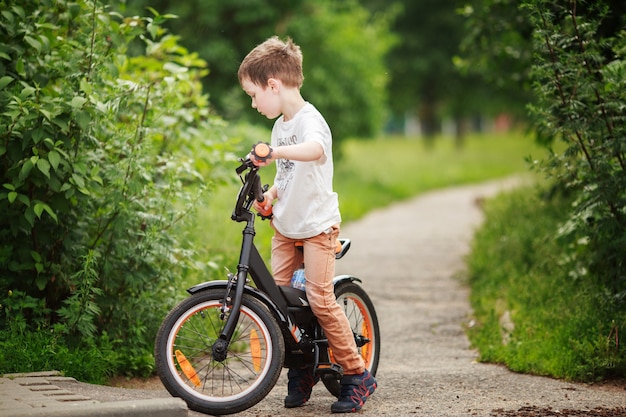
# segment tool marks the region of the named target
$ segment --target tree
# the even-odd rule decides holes
[[[179,2],[165,0],[145,1],[122,7],[125,14],[137,13],[143,6],[148,4],[163,13],[172,13],[181,17],[168,23],[172,31],[181,35],[182,43],[208,61],[210,72],[203,82],[217,111],[228,120],[248,120],[259,124],[259,116],[250,107],[249,101],[241,91],[236,75],[239,64],[251,49],[272,35],[284,37],[291,36],[303,49],[305,81],[302,94],[320,109],[331,126],[336,146],[345,137],[357,135],[363,137],[375,135],[380,131],[387,115],[386,85],[387,79],[384,57],[394,40],[388,29],[388,16],[381,14],[374,16],[353,0],[342,2],[311,0],[284,1],[250,0],[234,0],[226,2],[218,0],[198,0]]]
[[[465,32],[461,44],[459,68],[484,80],[483,85],[488,85],[498,101],[505,101],[507,109],[521,117],[527,117],[526,104],[532,100],[531,85],[529,74],[532,62],[532,27],[526,15],[518,10],[519,0],[478,0],[468,2],[463,8],[461,12],[465,20]]]
[[[470,60],[485,76],[501,85],[526,86],[532,94],[528,101],[538,138],[549,147],[561,140],[567,148],[563,154],[554,152],[541,165],[557,184],[578,196],[568,223],[562,230],[572,243],[571,267],[573,276],[592,274],[595,278],[605,280],[613,297],[623,298],[626,293],[626,266],[623,261],[626,226],[623,210],[625,205],[626,157],[624,153],[625,139],[623,107],[625,87],[624,56],[626,38],[623,31],[626,15],[626,3],[616,0],[589,2],[570,0],[564,3],[550,0],[527,0],[520,3],[512,1],[476,2],[468,15],[471,32],[470,40],[478,46]]]
[[[464,19],[458,11],[463,2],[429,0],[423,1],[399,0],[392,2],[377,0],[370,0],[363,2],[373,11],[387,10],[395,17],[390,28],[398,36],[399,41],[389,54],[387,61],[391,76],[389,91],[393,113],[398,117],[402,117],[406,114],[415,114],[420,121],[422,132],[428,138],[441,130],[441,121],[445,116],[456,119],[458,137],[462,138],[464,119],[478,115],[495,113],[504,107],[502,101],[495,102],[499,96],[494,93],[494,88],[470,71],[459,71],[458,67],[463,61],[459,57],[459,46],[466,35],[463,23]]]

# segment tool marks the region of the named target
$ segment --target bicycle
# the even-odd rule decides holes
[[[237,413],[252,407],[267,396],[277,381],[283,367],[300,366],[313,363],[317,375],[331,394],[338,398],[340,391],[341,366],[333,362],[332,352],[316,319],[308,305],[305,291],[291,287],[277,286],[254,243],[255,230],[252,206],[255,199],[262,202],[264,189],[256,166],[248,159],[240,159],[241,165],[235,169],[242,183],[231,218],[234,222],[245,222],[237,273],[228,273],[227,280],[205,282],[187,289],[190,296],[173,308],[162,322],[155,341],[155,357],[157,371],[162,382],[169,393],[184,400],[190,409],[208,414],[220,415]],[[343,306],[352,328],[358,349],[370,373],[374,376],[378,366],[380,350],[380,335],[377,317],[372,301],[360,285],[361,280],[351,275],[341,275],[334,278],[334,289],[338,303]],[[340,239],[336,258],[341,259],[351,247],[350,239]],[[257,213],[263,219],[271,218],[271,214]]]

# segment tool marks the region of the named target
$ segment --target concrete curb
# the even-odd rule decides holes
[[[56,386],[54,382],[69,381],[76,381],[62,376],[56,371],[19,374],[4,374],[0,380],[0,414],[4,417],[80,417],[84,416],[95,417],[182,417],[188,416],[188,410],[184,400],[177,398],[156,398],[152,399],[105,402],[99,402]]]

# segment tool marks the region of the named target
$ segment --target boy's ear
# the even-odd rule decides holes
[[[274,78],[269,78],[267,84],[270,89],[276,91],[278,91],[280,87],[280,81]]]

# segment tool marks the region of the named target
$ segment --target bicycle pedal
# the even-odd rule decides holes
[[[338,379],[343,376],[343,368],[339,364],[333,363],[319,363],[315,370],[315,374],[321,377],[323,377],[327,375],[332,376]]]

